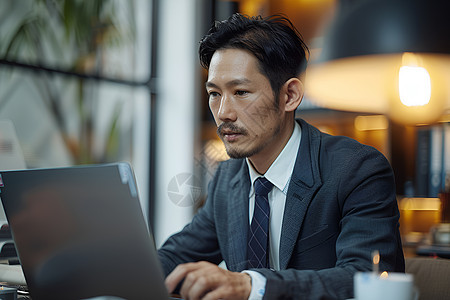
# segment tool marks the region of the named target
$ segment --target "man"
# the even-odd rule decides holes
[[[220,164],[216,173],[208,188],[208,198],[204,206],[181,232],[169,238],[158,252],[166,275],[166,286],[171,293],[176,288],[185,299],[320,299],[345,299],[353,297],[353,276],[355,272],[371,270],[371,252],[378,249],[381,257],[380,270],[404,272],[404,261],[398,227],[399,214],[396,201],[393,174],[388,162],[377,150],[345,137],[336,137],[324,134],[302,120],[294,121],[295,111],[303,97],[303,76],[306,66],[306,47],[296,30],[286,18],[276,16],[265,19],[259,17],[249,18],[235,13],[229,20],[215,24],[201,42],[199,52],[202,65],[208,69],[207,90],[210,108],[218,127],[218,134],[222,140],[231,159]],[[223,259],[228,270],[217,266]],[[268,188],[260,194],[261,187]]]

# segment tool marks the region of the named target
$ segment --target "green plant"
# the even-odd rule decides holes
[[[134,42],[133,1],[95,0],[84,1],[78,0],[37,0],[33,1],[19,0],[9,0],[2,3],[4,8],[0,14],[0,22],[9,24],[11,31],[5,32],[0,36],[0,57],[5,60],[25,63],[30,65],[45,66],[83,75],[105,76],[104,71],[104,60],[105,50],[113,49]],[[35,77],[35,85],[59,129],[73,157],[75,163],[86,163],[101,162],[113,157],[117,151],[118,123],[121,111],[119,103],[110,117],[110,124],[105,142],[107,146],[105,152],[100,156],[94,156],[93,145],[94,134],[93,125],[98,112],[95,108],[97,99],[95,93],[89,92],[89,86],[85,78],[73,76],[71,80],[77,80],[76,94],[73,98],[77,101],[77,110],[76,115],[79,125],[78,136],[74,138],[69,132],[66,114],[63,109],[63,99],[67,97],[65,88],[54,84],[54,76],[48,73],[41,73],[44,75]],[[119,12],[125,6],[129,14],[125,20],[117,17]]]

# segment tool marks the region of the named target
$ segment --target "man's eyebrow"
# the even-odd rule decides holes
[[[235,79],[228,82],[226,84],[227,87],[231,87],[243,84],[246,84],[251,83],[251,80],[250,80],[246,78],[241,78],[243,79]],[[210,87],[214,88],[218,88],[218,86],[214,83],[210,81],[208,81],[205,83],[205,87],[207,88]]]
[[[215,84],[209,81],[208,80],[205,84],[205,87],[208,88],[208,87],[213,88],[217,88],[219,87]]]

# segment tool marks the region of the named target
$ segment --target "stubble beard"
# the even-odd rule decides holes
[[[273,140],[277,137],[281,130],[281,124],[279,121],[271,137],[261,143],[254,145],[249,140],[249,144],[245,144],[240,147],[238,146],[233,146],[233,143],[226,142],[223,138],[223,136],[219,134],[225,146],[227,154],[230,158],[237,159],[245,158],[250,157],[257,154],[261,151]],[[248,132],[244,129],[245,133],[243,135],[248,137]],[[218,130],[219,133],[220,126]]]

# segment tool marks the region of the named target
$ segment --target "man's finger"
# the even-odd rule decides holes
[[[201,274],[202,270],[198,270],[188,274],[182,287],[180,293],[184,296],[189,299],[200,299],[209,291],[214,288],[213,283],[210,277]]]
[[[199,262],[190,271],[186,276],[183,284],[180,291],[181,295],[186,295],[186,298],[193,299],[200,299],[204,294],[210,290],[215,288],[217,284],[216,283],[220,278],[220,274],[218,266],[210,263],[204,262]]]
[[[186,263],[188,264],[183,264],[179,265],[166,277],[165,282],[166,288],[170,294],[173,291],[182,279],[185,278],[188,273],[195,269],[196,269],[195,264],[196,263]]]

